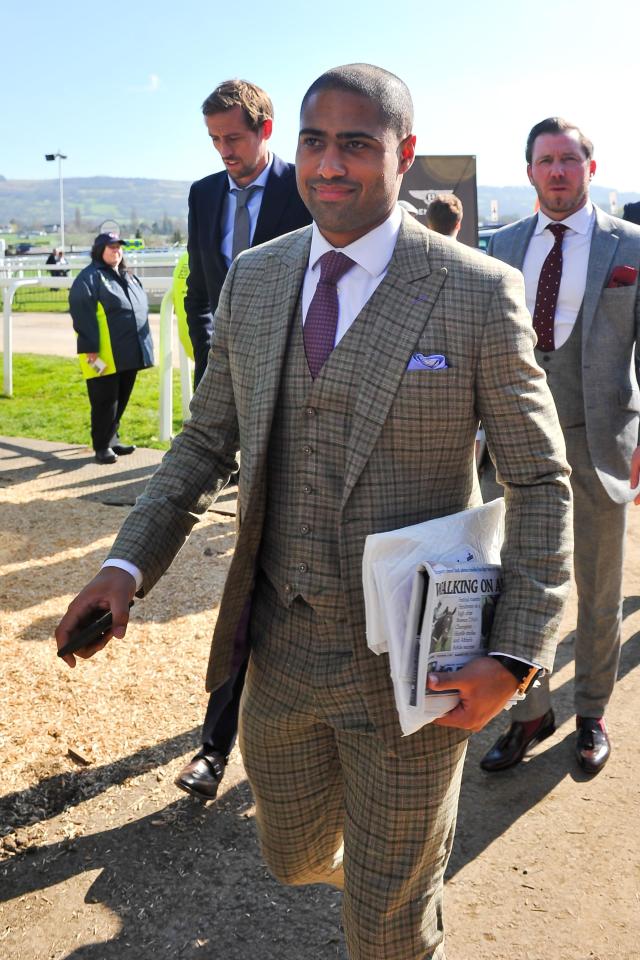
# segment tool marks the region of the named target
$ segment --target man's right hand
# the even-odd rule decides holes
[[[135,594],[136,586],[134,576],[117,567],[109,566],[102,569],[92,581],[86,585],[69,606],[55,632],[55,636],[58,650],[68,642],[71,632],[89,620],[92,612],[97,610],[104,611],[111,610],[113,623],[111,630],[96,644],[78,651],[76,655],[84,659],[91,657],[105,646],[113,636],[121,640],[125,635],[129,617],[129,606]],[[75,667],[75,654],[68,654],[63,659],[71,667]]]

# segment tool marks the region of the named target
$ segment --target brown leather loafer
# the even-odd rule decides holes
[[[175,781],[176,786],[193,796],[205,802],[215,799],[219,785],[223,777],[226,764],[226,759],[222,754],[215,752],[208,754],[197,754],[183,769]]]
[[[530,722],[526,724],[519,721],[513,721],[507,731],[496,742],[480,761],[481,768],[488,772],[494,772],[510,768],[520,762],[529,748],[545,739],[555,732],[555,716],[551,709],[538,719],[537,725],[532,726]]]
[[[576,753],[577,762],[584,771],[590,774],[597,774],[602,768],[610,756],[611,747],[604,720],[603,718],[585,718],[577,716],[576,720],[577,730]]]

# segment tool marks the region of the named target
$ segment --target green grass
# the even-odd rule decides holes
[[[0,396],[0,435],[90,445],[90,411],[86,387],[76,360],[56,357],[27,354],[13,354],[13,398]],[[135,386],[121,425],[120,433],[124,441],[151,448],[166,449],[170,445],[158,439],[159,417],[159,371],[156,367],[138,372]],[[178,433],[182,425],[180,387],[178,371],[173,371],[173,434]]]

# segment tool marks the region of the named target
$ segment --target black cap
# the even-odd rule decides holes
[[[114,232],[106,232],[98,235],[94,241],[94,246],[104,246],[114,244],[124,245],[126,241],[122,240],[118,234]]]

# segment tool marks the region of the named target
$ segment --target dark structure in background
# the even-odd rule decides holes
[[[461,200],[464,210],[464,217],[458,240],[472,247],[476,247],[478,242],[478,214],[476,168],[476,158],[472,155],[431,155],[427,156],[416,156],[413,165],[404,176],[399,198],[403,205],[426,227],[426,211],[429,203],[439,195],[453,193]]]

